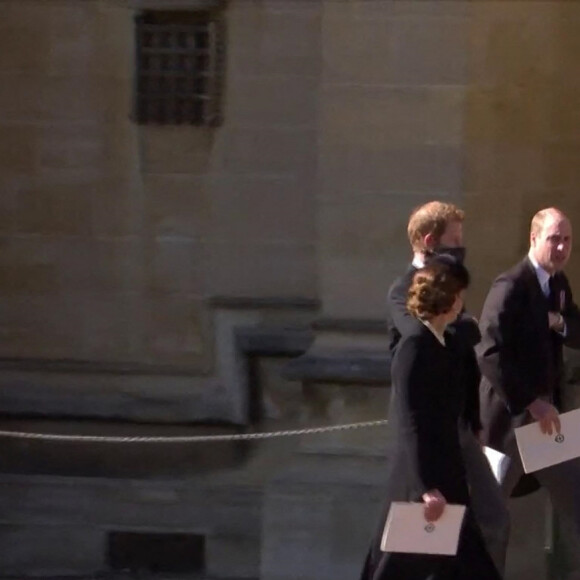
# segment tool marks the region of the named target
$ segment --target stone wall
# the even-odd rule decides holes
[[[578,154],[580,121],[578,114],[580,103],[580,85],[572,71],[580,61],[578,30],[580,26],[580,6],[575,2],[473,2],[470,21],[469,82],[464,114],[464,206],[472,218],[466,231],[469,245],[470,263],[474,266],[475,282],[472,293],[475,303],[480,303],[493,276],[525,254],[531,217],[540,208],[555,204],[568,212],[574,225],[579,228],[580,211]],[[580,284],[580,271],[577,253],[572,256],[568,271],[574,286]]]
[[[137,405],[132,384],[143,383],[142,396],[157,398],[160,405],[175,398],[174,392],[219,386],[218,339],[212,297],[291,300],[316,298],[314,188],[318,76],[320,67],[319,10],[304,3],[231,2],[224,14],[227,27],[225,122],[221,128],[138,126],[130,121],[133,84],[133,15],[143,3],[117,0],[3,0],[0,48],[0,269],[0,356],[4,365],[5,410],[92,414],[92,406],[82,398],[87,389],[104,393],[101,373],[108,372],[104,382],[125,386],[126,394]],[[76,406],[62,398],[53,406],[55,390],[73,387],[79,392]],[[111,415],[138,417],[110,399]],[[181,8],[199,8],[200,0],[172,3]],[[206,402],[190,400],[188,406],[202,407],[213,397],[204,394]],[[167,2],[147,2],[146,7],[168,7]],[[30,389],[28,402],[21,401],[22,388]],[[38,397],[38,390],[45,387],[46,397]]]
[[[0,42],[0,279],[0,383],[12,393],[3,408],[45,409],[51,402],[32,395],[28,403],[11,406],[25,389],[100,393],[109,380],[115,393],[125,385],[130,402],[116,405],[115,415],[128,417],[140,387],[161,406],[177,392],[180,407],[190,393],[206,393],[187,402],[191,408],[225,396],[224,415],[237,388],[231,344],[235,325],[311,323],[320,300],[322,323],[315,328],[314,351],[336,351],[344,364],[344,351],[384,353],[381,323],[387,286],[410,257],[404,230],[411,208],[436,196],[465,206],[469,262],[476,276],[468,304],[477,313],[492,277],[524,253],[529,219],[537,208],[556,202],[569,212],[574,222],[580,211],[575,190],[579,91],[571,71],[579,57],[576,40],[580,7],[567,1],[533,2],[377,2],[334,0],[232,0],[223,6],[228,35],[223,127],[214,128],[138,126],[130,121],[133,81],[133,17],[138,7],[169,6],[157,0],[3,0]],[[171,0],[172,7],[208,6],[208,0]],[[580,281],[575,258],[569,267],[573,282]],[[310,319],[294,306],[310,302]],[[269,314],[258,313],[260,299],[270,304]],[[246,298],[241,312],[225,305]]]

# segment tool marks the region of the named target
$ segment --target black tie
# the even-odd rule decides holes
[[[558,285],[556,281],[554,276],[550,276],[549,281],[549,290],[550,292],[548,298],[549,306],[549,310],[555,312],[561,312],[561,306],[559,296]]]

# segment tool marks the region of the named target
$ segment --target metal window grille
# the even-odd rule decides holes
[[[136,16],[136,34],[137,62],[134,119],[138,124],[217,126],[221,124],[221,103],[224,61],[224,23],[216,11],[145,11]]]

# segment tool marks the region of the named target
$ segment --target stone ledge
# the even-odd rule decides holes
[[[339,383],[374,384],[378,386],[385,386],[389,384],[390,370],[390,355],[385,351],[332,350],[328,352],[314,352],[308,353],[290,362],[284,367],[283,376],[290,380],[335,382]]]
[[[208,373],[200,372],[199,366],[167,365],[152,364],[146,363],[116,362],[92,360],[58,359],[30,358],[0,358],[0,371],[39,371],[49,373],[72,373],[99,374],[163,376],[203,376]]]
[[[387,331],[387,323],[381,320],[371,319],[352,319],[330,318],[319,318],[313,322],[312,327],[316,330],[354,332],[359,332],[375,334],[385,334]]]
[[[209,305],[214,308],[231,309],[242,309],[261,310],[266,309],[289,310],[299,309],[314,310],[320,309],[320,300],[302,297],[256,297],[234,296],[213,296],[208,299]]]
[[[311,345],[314,339],[312,332],[308,328],[276,327],[268,327],[259,326],[240,328],[235,330],[236,342],[238,346],[245,354],[267,356],[297,356],[303,354]]]

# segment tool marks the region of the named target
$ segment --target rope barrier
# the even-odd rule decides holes
[[[257,433],[186,436],[111,436],[89,435],[74,435],[39,433],[5,430],[0,430],[0,437],[16,439],[73,442],[116,443],[187,443],[210,442],[256,440],[273,438],[316,434],[337,431],[382,426],[388,424],[387,420],[370,421],[313,428]]]

